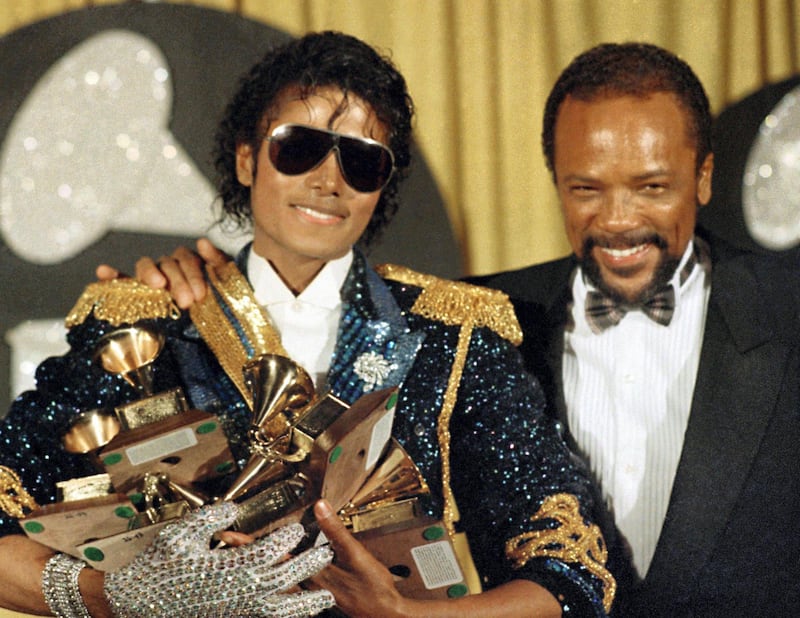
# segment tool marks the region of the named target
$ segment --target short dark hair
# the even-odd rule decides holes
[[[382,192],[373,215],[360,241],[367,247],[389,222],[398,208],[398,184],[407,174],[410,163],[411,124],[414,108],[404,79],[391,60],[357,38],[337,32],[327,31],[307,35],[272,49],[240,80],[238,90],[228,105],[216,135],[214,156],[219,194],[222,204],[221,220],[230,220],[239,227],[247,227],[251,222],[250,188],[239,183],[236,173],[236,146],[246,142],[257,154],[263,141],[269,114],[287,88],[297,87],[303,97],[322,87],[333,86],[360,98],[371,106],[378,119],[388,130],[389,146],[394,153],[396,172]]]
[[[554,138],[556,121],[560,106],[568,96],[584,101],[611,96],[627,95],[639,97],[645,97],[658,92],[672,93],[687,113],[690,136],[695,142],[697,170],[712,150],[711,135],[712,120],[709,102],[702,84],[688,64],[667,50],[651,44],[637,43],[612,44],[608,43],[599,45],[577,56],[560,75],[549,95],[545,107],[542,135],[542,144],[547,166],[555,180],[554,158],[555,154]]]

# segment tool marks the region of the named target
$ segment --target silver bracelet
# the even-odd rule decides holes
[[[45,600],[53,615],[59,618],[92,618],[81,596],[78,581],[81,570],[87,565],[82,561],[62,553],[57,553],[47,561],[42,574],[42,588]]]

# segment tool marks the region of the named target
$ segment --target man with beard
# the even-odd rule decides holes
[[[800,388],[798,360],[798,277],[769,257],[741,254],[696,228],[697,209],[710,202],[713,161],[709,105],[703,87],[688,65],[665,50],[645,44],[605,44],[579,55],[558,78],[545,107],[542,145],[561,203],[572,256],[548,263],[476,279],[481,284],[502,289],[514,297],[526,338],[524,351],[532,370],[541,378],[573,444],[589,463],[618,529],[616,542],[607,535],[616,562],[610,565],[620,585],[615,615],[633,616],[790,615],[798,605],[800,573],[800,458],[797,453],[800,424]]]

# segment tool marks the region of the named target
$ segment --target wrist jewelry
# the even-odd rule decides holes
[[[59,618],[92,618],[81,596],[78,580],[81,570],[86,566],[84,562],[63,553],[57,553],[47,561],[42,574],[42,588],[47,605],[55,616]]]

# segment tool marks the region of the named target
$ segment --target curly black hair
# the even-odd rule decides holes
[[[411,128],[414,106],[403,77],[390,60],[359,39],[339,32],[327,31],[309,34],[272,49],[240,80],[238,90],[228,105],[215,137],[214,161],[217,174],[217,183],[222,210],[219,223],[231,222],[240,228],[250,226],[252,219],[250,188],[239,183],[236,173],[236,148],[238,144],[249,144],[255,153],[259,151],[270,115],[282,94],[289,88],[298,88],[302,96],[312,95],[319,88],[333,86],[360,98],[371,106],[378,119],[387,129],[390,148],[394,154],[396,171],[382,192],[372,217],[360,240],[365,248],[374,242],[397,211],[399,182],[406,177],[411,160],[410,150]]]
[[[560,75],[549,95],[545,107],[542,135],[542,144],[547,166],[555,180],[554,160],[555,152],[554,136],[557,117],[561,104],[568,96],[584,101],[610,96],[629,95],[637,97],[645,97],[657,92],[672,93],[687,113],[690,135],[695,143],[697,170],[712,150],[711,134],[712,120],[709,102],[702,84],[688,64],[667,50],[651,44],[633,42],[620,44],[608,43],[599,45],[577,56]]]

